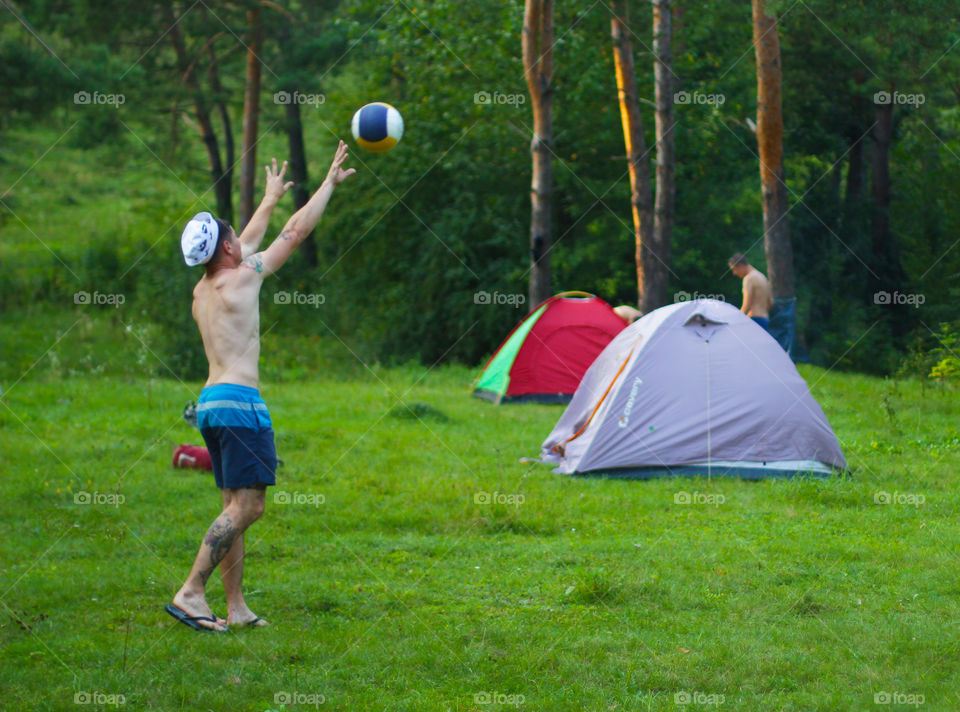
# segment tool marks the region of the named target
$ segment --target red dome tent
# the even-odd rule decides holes
[[[475,384],[474,396],[490,400],[497,404],[507,402],[567,403],[577,388],[586,370],[605,347],[627,325],[607,303],[594,295],[583,292],[564,292],[548,299],[531,311],[512,331],[487,363]]]

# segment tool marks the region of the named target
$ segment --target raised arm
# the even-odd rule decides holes
[[[283,179],[287,166],[287,161],[283,162],[281,169],[277,171],[277,161],[273,157],[271,166],[266,166],[266,186],[263,199],[238,238],[242,246],[242,257],[246,258],[255,253],[258,249],[267,228],[272,211],[286,191],[295,184],[291,181],[285,184]]]
[[[356,171],[352,168],[343,171],[343,165],[348,156],[347,145],[340,141],[326,178],[307,203],[291,217],[278,237],[267,249],[244,260],[241,266],[252,270],[263,276],[270,275],[283,265],[296,248],[317,225],[336,186]]]

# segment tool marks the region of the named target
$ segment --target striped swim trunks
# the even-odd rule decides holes
[[[216,384],[202,389],[196,409],[198,425],[211,457],[217,488],[237,488],[258,485],[274,485],[277,461],[271,417],[266,405],[255,388],[233,384]]]

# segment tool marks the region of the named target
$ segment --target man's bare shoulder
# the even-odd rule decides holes
[[[241,278],[249,278],[254,275],[262,278],[264,274],[263,252],[258,252],[249,256],[242,261],[236,270],[239,274]]]
[[[259,257],[259,253],[256,255],[252,255],[244,260],[235,268],[221,270],[211,281],[211,286],[219,291],[245,290],[249,288],[259,289],[262,279],[262,266],[260,260],[254,259]]]
[[[205,275],[196,285],[193,292],[195,300],[205,300],[210,298],[215,294],[222,298],[227,298],[231,295],[239,295],[251,290],[258,293],[262,280],[253,269],[244,268],[242,264],[235,268],[219,270],[215,275]]]

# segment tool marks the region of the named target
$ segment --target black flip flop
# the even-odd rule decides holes
[[[216,618],[203,616],[191,616],[179,608],[170,603],[165,608],[166,612],[179,621],[194,630],[203,632],[226,633],[226,630],[220,631],[207,627],[199,625],[197,621],[211,622],[217,624]]]
[[[249,628],[268,627],[266,626],[257,626],[256,624],[263,619],[259,617],[255,617],[255,618],[239,626],[243,628]]]

